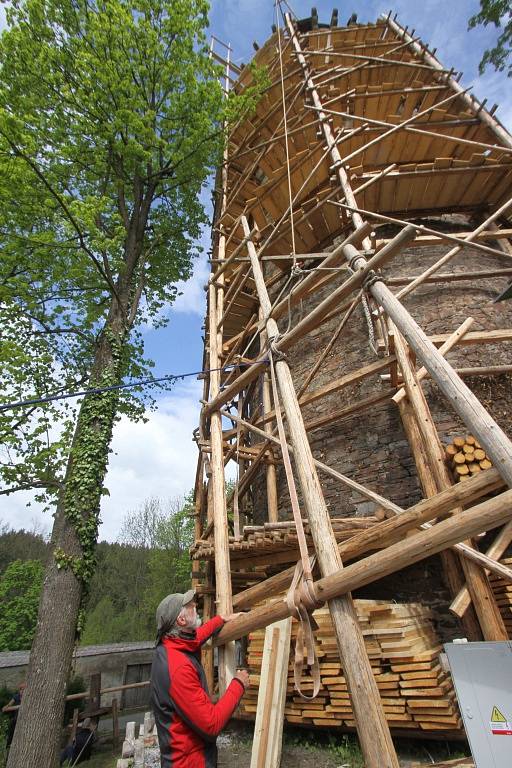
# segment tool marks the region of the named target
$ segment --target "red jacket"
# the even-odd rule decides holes
[[[196,630],[194,637],[164,637],[162,642],[156,647],[151,670],[151,695],[160,746],[162,768],[215,768],[217,761],[216,737],[226,724],[237,706],[244,692],[243,684],[236,678],[232,680],[225,693],[216,704],[212,703],[208,692],[205,674],[200,661],[200,646],[223,626],[223,618],[215,617]]]

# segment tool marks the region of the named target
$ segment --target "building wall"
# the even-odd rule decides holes
[[[73,675],[82,676],[87,687],[91,675],[101,673],[101,688],[122,686],[125,682],[128,668],[138,665],[146,665],[151,664],[153,653],[153,645],[149,643],[144,645],[135,644],[131,646],[119,645],[116,651],[116,645],[106,646],[92,646],[79,649],[73,665]],[[29,652],[0,653],[0,686],[4,685],[13,691],[25,680],[28,668]],[[109,705],[114,697],[118,699],[120,706],[122,701],[122,691],[103,695],[101,701],[104,706]]]

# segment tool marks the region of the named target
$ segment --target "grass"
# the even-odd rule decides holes
[[[338,760],[349,768],[364,768],[364,763],[363,756],[356,737],[349,734],[335,734],[331,732],[292,732],[284,730],[284,742],[289,745],[298,747],[304,750],[323,750]]]
[[[89,768],[115,768],[117,760],[121,753],[119,747],[114,754],[110,745],[106,745],[97,744],[94,748],[90,760],[87,761],[81,764]]]

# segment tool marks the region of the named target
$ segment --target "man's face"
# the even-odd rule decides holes
[[[195,599],[185,605],[177,622],[183,629],[190,630],[197,629],[201,624],[201,620],[197,613],[197,605]]]

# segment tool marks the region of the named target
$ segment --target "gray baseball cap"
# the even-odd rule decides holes
[[[173,626],[182,608],[194,599],[196,594],[195,590],[191,589],[184,593],[176,593],[168,595],[160,602],[156,611],[157,635],[161,636]]]

